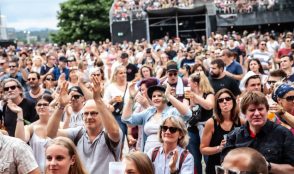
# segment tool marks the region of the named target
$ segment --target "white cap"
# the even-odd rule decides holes
[[[242,79],[241,79],[239,87],[241,91],[245,91],[245,84],[247,83],[248,79],[254,76],[259,75],[257,74],[252,71],[248,71]]]

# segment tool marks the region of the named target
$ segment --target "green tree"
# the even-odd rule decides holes
[[[52,40],[57,43],[73,42],[77,40],[94,41],[105,39],[110,37],[109,24],[109,11],[111,7],[113,0],[69,0],[60,4],[60,10],[57,15],[59,22],[58,21],[59,32],[52,34]]]

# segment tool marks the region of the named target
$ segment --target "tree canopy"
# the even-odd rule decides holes
[[[69,0],[60,4],[60,10],[57,15],[58,21],[59,19],[58,25],[59,29],[58,33],[52,34],[52,41],[59,43],[73,42],[77,40],[94,41],[102,40],[110,37],[109,24],[109,11],[111,7],[113,0]]]

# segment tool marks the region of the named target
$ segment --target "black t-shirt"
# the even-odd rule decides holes
[[[180,66],[182,69],[184,65],[189,65],[191,68],[195,63],[195,59],[192,59],[184,58],[181,62]]]
[[[9,136],[13,136],[14,138],[17,119],[17,114],[13,112],[8,108],[7,104],[5,104],[3,108],[4,125],[7,129]],[[38,118],[35,108],[35,105],[30,101],[24,98],[20,104],[18,106],[22,108],[23,110],[23,118],[31,123],[39,119]]]
[[[211,76],[210,75],[209,80],[216,94],[220,89],[226,88],[230,90],[235,96],[237,96],[241,94],[241,92],[239,88],[239,86],[236,80],[233,79],[225,75],[223,78],[219,79],[211,78]]]
[[[130,63],[126,66],[127,72],[127,81],[129,82],[133,80],[138,72],[138,68],[134,65]]]
[[[47,73],[48,71],[49,73],[49,71],[52,67],[47,66],[47,64],[41,66],[40,75],[43,75]],[[53,67],[54,67],[54,66],[53,65]]]

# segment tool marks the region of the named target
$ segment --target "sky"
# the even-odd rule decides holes
[[[58,4],[67,0],[0,0],[0,5],[1,15],[4,15],[6,18],[5,22],[7,27],[12,27],[18,30],[25,30],[29,28],[44,28],[57,29],[57,11],[60,9]]]

